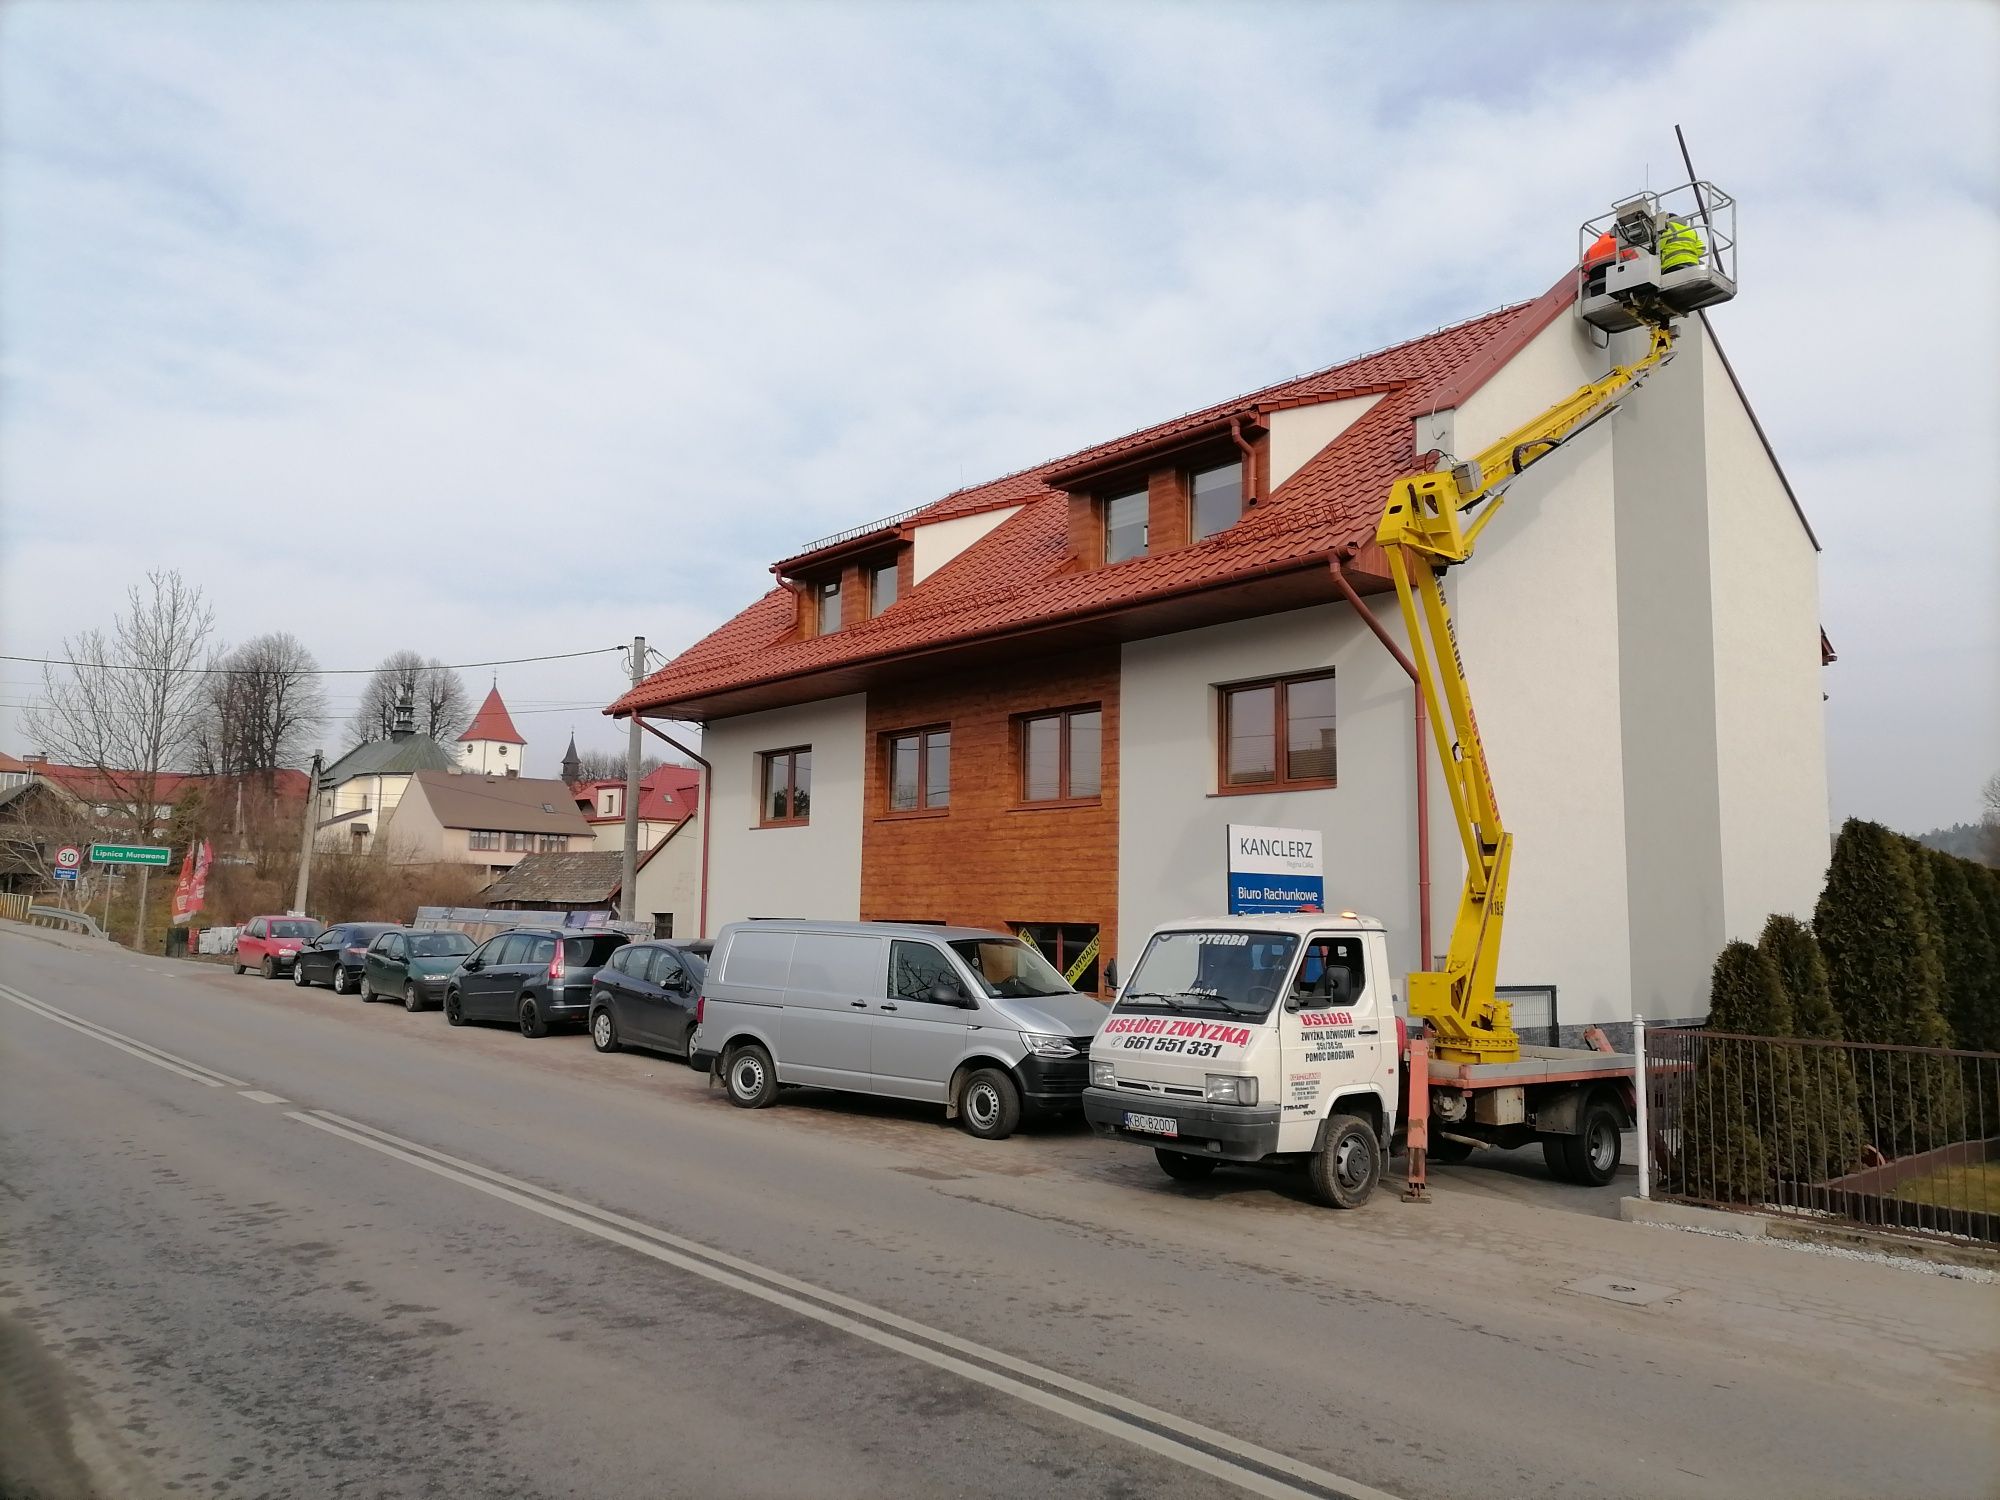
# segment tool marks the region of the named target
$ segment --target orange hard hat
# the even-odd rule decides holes
[[[1615,258],[1617,249],[1616,241],[1612,233],[1607,230],[1599,235],[1589,248],[1582,260],[1586,268]]]

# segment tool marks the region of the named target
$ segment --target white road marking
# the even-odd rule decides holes
[[[328,1111],[288,1111],[289,1118],[754,1297],[1028,1403],[1269,1500],[1317,1500],[1328,1495],[1347,1500],[1396,1500],[1384,1492],[1135,1400],[626,1217],[553,1192]],[[1235,1455],[1273,1474],[1234,1463],[1207,1449]],[[1313,1487],[1306,1491],[1273,1476],[1287,1474]],[[1066,1391],[1094,1404],[1090,1406],[1055,1393]]]
[[[245,1081],[225,1075],[65,1011],[6,986],[0,986],[0,997],[133,1056],[210,1087],[245,1087]]]
[[[261,1090],[251,1089],[238,1090],[241,1096],[254,1102],[265,1104],[281,1104],[289,1102],[286,1098]]]

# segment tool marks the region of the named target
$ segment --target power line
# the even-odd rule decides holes
[[[185,667],[154,667],[130,663],[88,662],[0,653],[0,660],[43,665],[99,670],[127,670],[198,675],[269,675],[272,669],[253,667],[195,666]],[[626,645],[530,657],[426,666],[411,669],[413,673],[471,669],[566,660],[608,654],[622,654],[630,650]],[[317,668],[300,669],[299,675],[373,675],[384,670],[380,665],[368,668],[334,669]]]

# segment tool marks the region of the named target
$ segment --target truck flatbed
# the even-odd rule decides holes
[[[1470,1063],[1448,1061],[1432,1057],[1429,1063],[1429,1077],[1433,1085],[1443,1084],[1472,1089],[1586,1081],[1619,1076],[1631,1076],[1636,1062],[1633,1055],[1589,1050],[1522,1045],[1520,1059],[1512,1062]]]

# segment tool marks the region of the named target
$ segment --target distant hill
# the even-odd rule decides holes
[[[1987,829],[1982,824],[1958,823],[1945,828],[1936,829],[1917,836],[1917,842],[1927,847],[1960,857],[1991,865],[2000,863],[1993,858]]]

